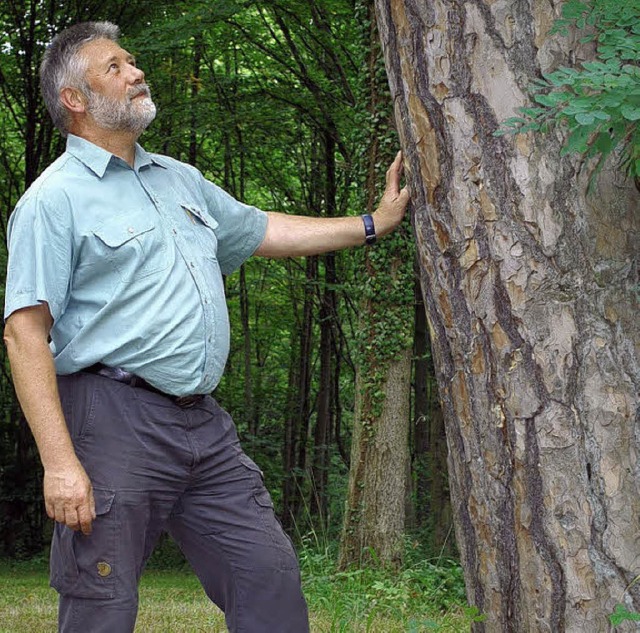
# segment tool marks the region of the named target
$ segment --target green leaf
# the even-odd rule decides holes
[[[554,107],[558,105],[564,99],[564,95],[561,93],[551,93],[549,94],[538,94],[534,96],[534,100],[542,105],[549,107]]]
[[[535,118],[544,114],[547,111],[543,108],[530,108],[522,107],[518,110],[526,116],[531,118]]]
[[[608,133],[603,132],[598,135],[594,144],[594,148],[599,152],[606,155],[610,152],[613,146],[613,141]]]
[[[566,144],[561,151],[562,156],[570,153],[583,153],[587,151],[588,147],[588,140],[592,130],[586,126],[579,126],[572,131],[569,136]]]
[[[615,609],[613,613],[609,617],[610,621],[613,626],[617,626],[625,621],[640,621],[640,614],[633,612],[629,612],[624,605],[618,604]]]
[[[640,107],[633,105],[626,104],[621,107],[620,112],[624,118],[630,121],[635,121],[640,120]]]
[[[575,120],[581,125],[590,125],[594,123],[595,118],[593,114],[589,113],[579,113],[575,115]]]

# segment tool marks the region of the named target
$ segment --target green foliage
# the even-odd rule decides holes
[[[634,612],[629,612],[625,606],[621,604],[617,604],[615,609],[613,613],[609,616],[610,621],[613,626],[617,626],[626,621],[633,621],[640,622],[640,613]]]
[[[614,627],[626,621],[633,621],[640,622],[640,613],[636,612],[630,612],[624,604],[617,604],[613,613],[609,617],[611,623]],[[627,587],[625,593],[634,585],[640,581],[640,574],[632,580]]]
[[[305,591],[311,611],[324,608],[332,610],[336,631],[353,631],[339,626],[358,619],[365,622],[386,618],[403,625],[398,630],[406,631],[445,630],[465,630],[471,622],[483,620],[477,609],[464,606],[466,600],[462,571],[458,563],[449,559],[428,560],[423,557],[421,551],[408,547],[405,566],[397,571],[382,568],[338,569],[331,549],[320,550],[316,548],[312,539],[304,544],[299,554]],[[457,628],[447,629],[453,621]],[[372,631],[381,630],[376,628],[365,628]]]
[[[596,51],[595,60],[581,63],[580,68],[562,67],[534,82],[533,99],[538,106],[520,108],[521,116],[507,119],[495,135],[533,131],[547,132],[553,123],[565,126],[569,133],[562,152],[580,154],[584,159],[597,158],[592,178],[599,172],[608,156],[615,151],[620,150],[621,163],[631,177],[640,178],[640,128],[637,123],[640,117],[640,4],[635,0],[569,0],[562,7],[562,19],[556,21],[552,32],[567,36],[572,28],[584,30],[583,43],[594,42]]]

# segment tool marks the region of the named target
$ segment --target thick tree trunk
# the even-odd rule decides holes
[[[547,35],[559,5],[550,1],[476,2],[377,0],[378,20],[411,185],[422,278],[449,447],[449,474],[456,529],[469,598],[488,618],[475,631],[499,631],[592,633],[609,630],[608,615],[619,601],[640,612],[640,585],[632,583],[640,566],[640,431],[637,419],[638,365],[632,338],[638,334],[637,313],[633,303],[635,237],[638,229],[637,192],[619,176],[604,172],[594,196],[586,195],[586,177],[569,158],[560,159],[558,138],[543,135],[493,138],[497,125],[527,101],[526,82],[568,59],[569,41]]]
[[[354,432],[352,440],[351,462],[348,497],[340,549],[340,566],[344,568],[351,564],[362,565],[375,561],[393,565],[402,561],[402,539],[405,523],[405,491],[409,457],[408,446],[409,396],[410,384],[411,350],[405,350],[397,360],[389,365],[383,387],[385,398],[381,415],[372,423],[367,423],[366,408],[371,405],[362,396],[361,374],[357,372],[356,385],[356,402]]]

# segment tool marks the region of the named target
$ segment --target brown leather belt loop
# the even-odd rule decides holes
[[[183,396],[177,396],[165,393],[155,387],[142,378],[136,375],[119,368],[111,368],[101,363],[97,363],[83,370],[83,371],[103,376],[123,383],[136,388],[141,388],[163,396],[167,398],[181,408],[188,408],[192,407],[198,403],[204,398],[204,394],[195,394]]]

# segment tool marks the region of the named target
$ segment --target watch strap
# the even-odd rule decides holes
[[[373,245],[376,241],[377,238],[375,230],[375,226],[373,218],[371,214],[364,214],[361,216],[364,224],[365,234],[365,243],[368,245]]]

